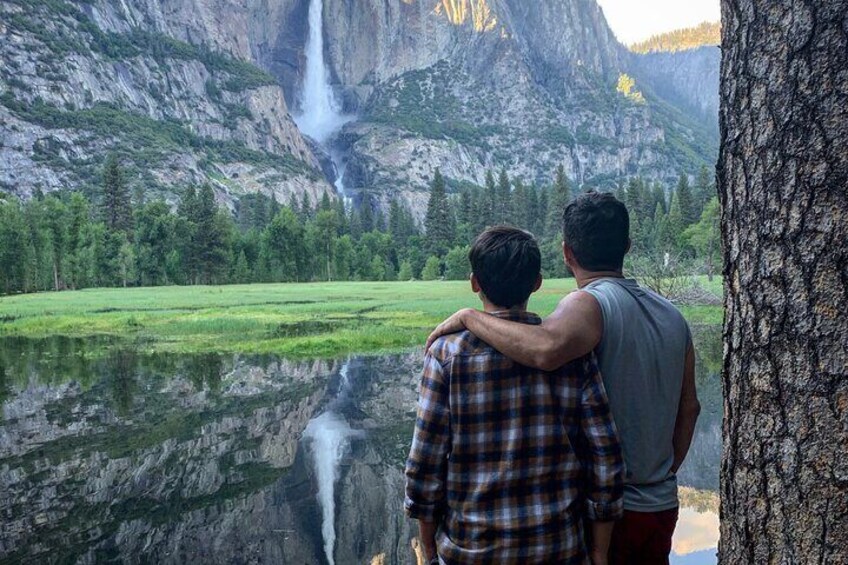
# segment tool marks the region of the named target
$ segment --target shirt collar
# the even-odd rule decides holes
[[[535,325],[541,324],[541,319],[537,314],[528,311],[524,311],[502,310],[504,311],[489,312],[490,315],[503,319],[526,324]]]

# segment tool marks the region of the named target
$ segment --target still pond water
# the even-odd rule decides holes
[[[0,523],[0,563],[172,563],[415,564],[421,562],[414,523],[403,516],[403,465],[414,422],[421,354],[298,363],[267,356],[244,356],[143,354],[121,342],[61,339],[39,340],[0,339]],[[689,459],[680,474],[684,504],[674,543],[673,563],[680,565],[714,564],[718,530],[716,500],[720,447],[719,331],[709,327],[695,331],[699,346],[698,383],[704,409]]]

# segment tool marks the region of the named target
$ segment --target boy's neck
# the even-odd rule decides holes
[[[492,304],[486,300],[482,300],[483,304],[483,308],[484,312],[488,313],[507,312],[522,313],[527,311],[527,303],[508,308]]]

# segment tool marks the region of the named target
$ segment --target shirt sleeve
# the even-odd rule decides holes
[[[607,396],[594,354],[590,354],[583,363],[584,382],[581,393],[581,433],[588,448],[584,463],[587,469],[588,488],[586,504],[587,519],[597,521],[612,521],[623,517],[623,496],[624,462],[619,437],[611,413]]]
[[[446,496],[445,488],[448,455],[451,447],[451,437],[449,403],[449,388],[445,378],[443,364],[429,352],[425,358],[423,374],[420,386],[418,410],[412,445],[405,469],[406,479],[406,492],[404,504],[406,512],[411,518],[428,521],[438,521],[444,508]]]

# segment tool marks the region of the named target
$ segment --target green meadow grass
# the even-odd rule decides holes
[[[274,353],[290,357],[330,357],[353,353],[377,353],[398,351],[421,345],[432,328],[457,309],[480,305],[467,282],[361,282],[104,289],[0,297],[0,336],[47,337],[57,335],[72,337],[115,336],[136,341],[142,349],[191,353],[207,352]],[[542,289],[531,298],[530,308],[542,315],[550,313],[562,297],[575,288],[574,280],[546,280]],[[722,309],[716,306],[692,306],[681,308],[691,324],[713,325],[722,323]],[[720,281],[708,284],[703,285],[715,292],[720,292]]]

